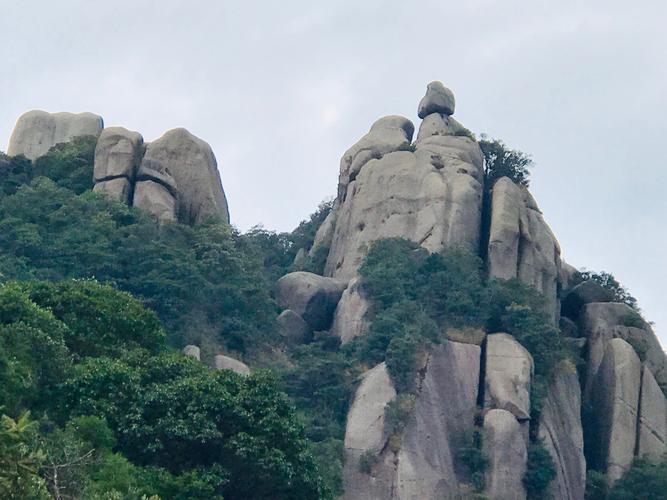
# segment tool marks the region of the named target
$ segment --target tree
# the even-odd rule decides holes
[[[620,284],[612,274],[604,271],[599,272],[589,271],[583,271],[575,274],[574,279],[574,283],[580,283],[584,281],[593,281],[611,293],[614,302],[620,302],[624,303],[637,311],[639,310],[637,299],[631,295],[629,291],[624,286]]]
[[[640,458],[635,460],[631,468],[614,485],[610,490],[609,499],[614,500],[634,499],[637,500],[663,500],[667,499],[667,457],[656,463],[646,459]]]
[[[530,156],[520,151],[511,149],[501,140],[487,138],[487,136],[483,134],[479,144],[485,159],[485,173],[486,185],[489,190],[492,187],[496,180],[502,177],[507,177],[517,184],[525,187],[529,186],[530,169],[535,165]]]
[[[0,424],[0,497],[9,500],[22,500],[27,499],[36,500],[49,499],[45,484],[38,474],[39,467],[44,458],[43,452],[30,448],[31,435],[37,423],[30,419],[30,412],[25,412],[15,420],[3,414]]]

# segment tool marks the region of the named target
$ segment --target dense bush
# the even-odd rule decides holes
[[[168,224],[161,227],[141,212],[91,192],[78,195],[41,176],[20,189],[15,195],[0,198],[0,272],[4,279],[38,279],[91,278],[110,283],[143,299],[159,316],[165,324],[173,344],[198,343],[207,337],[210,342],[241,351],[258,346],[268,338],[275,312],[258,251],[226,224],[213,221],[193,228],[179,224]]]
[[[7,460],[14,469],[29,459],[52,495],[66,497],[103,498],[110,491],[117,491],[123,498],[139,498],[144,494],[159,494],[166,498],[323,498],[329,495],[323,486],[302,427],[276,378],[264,371],[244,378],[230,371],[213,371],[197,361],[166,350],[165,337],[154,315],[126,293],[87,280],[58,283],[10,283],[0,286],[0,403],[12,417],[30,409],[39,414],[40,432],[24,444],[20,454],[0,446],[0,463]],[[31,475],[6,481],[34,481]],[[6,425],[23,423],[5,419]],[[113,318],[112,310],[123,313]]]
[[[620,284],[612,274],[604,271],[599,272],[587,271],[583,271],[575,274],[573,279],[575,284],[581,282],[590,280],[598,284],[611,293],[612,299],[615,302],[621,302],[626,304],[635,310],[639,310],[637,301],[624,286]]]
[[[502,177],[507,177],[517,184],[523,186],[528,187],[529,183],[530,169],[534,164],[530,156],[520,151],[511,149],[502,140],[492,139],[488,138],[483,134],[479,144],[485,159],[485,182],[488,190],[492,187],[496,180]]]
[[[609,500],[623,500],[627,499],[642,500],[663,500],[667,499],[667,457],[659,462],[655,463],[649,460],[643,459],[636,459],[630,469],[614,484],[609,493]]]
[[[527,463],[527,467],[523,477],[523,483],[525,487],[528,499],[539,500],[546,498],[547,489],[552,480],[556,477],[556,469],[550,454],[542,442],[538,440],[530,444],[528,448]]]

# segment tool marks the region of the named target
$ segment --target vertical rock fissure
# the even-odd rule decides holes
[[[480,244],[478,252],[479,256],[482,261],[485,271],[485,275],[488,274],[488,247],[490,239],[491,221],[491,188],[487,186],[486,180],[483,180],[481,213],[480,236],[479,240]]]
[[[635,440],[634,455],[636,458],[639,454],[640,446],[641,422],[642,401],[644,386],[644,372],[647,368],[643,363],[640,375],[639,397],[637,405],[636,423],[635,432]]]
[[[485,337],[481,343],[480,356],[480,364],[478,386],[477,400],[477,404],[478,408],[483,409],[484,405],[485,397],[485,389],[486,367],[487,336]]]

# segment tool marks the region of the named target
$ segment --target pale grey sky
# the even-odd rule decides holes
[[[533,0],[384,1],[376,0],[307,1],[117,0],[113,2],[0,0],[0,58],[3,70],[0,80],[0,149],[4,147],[18,115],[33,108],[51,111],[90,111],[103,115],[106,125],[121,125],[140,132],[150,141],[172,127],[183,126],[210,143],[216,153],[234,224],[244,230],[259,222],[269,229],[290,230],[313,210],[320,200],[335,193],[340,155],[383,114],[403,114],[417,123],[416,108],[428,82],[437,78],[454,91],[457,99],[456,118],[476,133],[484,132],[532,155],[537,163],[532,180],[533,192],[561,244],[565,258],[575,266],[612,272],[638,299],[648,319],[655,321],[664,346],[667,342],[667,268],[664,257],[667,240],[667,165],[660,151],[667,124],[667,1]]]

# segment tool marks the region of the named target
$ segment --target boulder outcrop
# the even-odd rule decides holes
[[[584,399],[588,400],[594,380],[610,340],[614,338],[624,339],[632,345],[642,349],[646,358],[646,363],[659,385],[667,386],[667,358],[657,338],[649,325],[643,322],[632,308],[622,303],[607,302],[609,303],[593,303],[585,305],[582,309],[579,320],[581,334],[588,339],[588,354],[585,385],[584,386]]]
[[[338,195],[339,202],[345,199],[348,184],[355,179],[364,165],[373,159],[378,159],[386,154],[408,148],[411,142],[415,127],[409,119],[399,116],[386,116],[376,121],[371,127],[370,131],[354,145],[343,154],[340,164]]]
[[[209,145],[183,128],[178,128],[166,132],[163,136],[147,145],[139,171],[140,179],[147,178],[170,187],[162,178],[173,178],[178,189],[177,204],[177,215],[179,220],[189,223],[196,224],[211,216],[217,216],[229,222],[227,202],[218,171],[216,159]]]
[[[519,186],[506,177],[497,180],[491,191],[491,206],[490,229],[488,248],[488,263],[489,275],[494,278],[509,279],[516,278],[543,293],[547,301],[548,310],[556,322],[560,313],[558,295],[560,287],[561,267],[560,248],[558,242],[545,221],[533,198],[525,188]]]
[[[575,286],[563,297],[561,311],[563,315],[572,318],[577,318],[584,305],[591,303],[595,303],[612,302],[614,298],[611,292],[592,280],[587,280]]]
[[[139,133],[120,127],[108,127],[103,130],[98,139],[95,151],[94,168],[94,179],[96,183],[117,178],[125,178],[133,182],[140,161],[143,153],[143,137]]]
[[[94,185],[93,190],[95,192],[104,194],[113,199],[124,203],[129,204],[133,192],[132,185],[128,179],[123,177],[116,178],[100,182]]]
[[[563,361],[558,366],[554,377],[548,389],[540,414],[539,431],[538,435],[549,452],[554,463],[557,475],[550,488],[553,498],[565,500],[583,500],[586,483],[586,462],[584,454],[584,444],[581,417],[581,391],[576,369],[570,361]]]
[[[177,220],[177,210],[176,199],[170,191],[161,183],[156,182],[152,180],[144,180],[136,183],[134,191],[133,206],[140,208],[153,216],[161,222],[172,222]]]
[[[193,357],[194,358],[199,361],[201,360],[200,348],[198,346],[194,345],[188,345],[183,348],[183,352],[185,356]]]
[[[414,409],[399,439],[399,449],[388,443],[388,432],[385,428],[385,407],[397,395],[383,363],[366,373],[358,389],[348,415],[345,441],[346,462],[345,469],[346,498],[355,500],[414,499],[434,500],[442,498],[457,498],[464,490],[467,477],[456,465],[456,452],[473,430],[477,399],[481,349],[476,345],[447,342],[433,348],[424,361],[417,384]],[[368,449],[378,457],[370,473],[359,471],[359,459]]]
[[[522,422],[530,419],[530,390],[533,372],[533,359],[529,352],[511,335],[504,333],[496,333],[487,336],[486,351],[486,370],[484,398],[485,402],[485,408],[506,410]]]
[[[311,332],[306,322],[296,313],[290,309],[286,309],[278,316],[277,321],[279,332],[286,344],[293,345],[297,345],[306,342]]]
[[[336,309],[331,330],[332,335],[339,337],[341,340],[341,344],[345,344],[366,332],[370,322],[365,318],[371,304],[364,294],[363,288],[360,282],[359,278],[353,278],[346,289],[343,293]]]
[[[484,415],[484,429],[483,450],[489,461],[488,470],[486,474],[486,484],[485,493],[488,498],[495,500],[522,500],[526,498],[526,492],[522,480],[524,474],[526,470],[527,446],[524,436],[524,430],[513,414],[505,410],[499,409],[492,409]]]
[[[327,330],[331,326],[334,312],[343,292],[346,287],[346,283],[335,279],[320,276],[312,273],[299,271],[287,274],[279,279],[276,285],[275,292],[276,300],[279,306],[284,309],[290,309],[303,318],[311,330],[316,331]]]
[[[50,113],[39,110],[32,110],[20,116],[10,138],[7,154],[11,156],[24,155],[30,160],[34,160],[48,152],[50,148],[57,144],[67,142],[78,136],[99,136],[103,128],[103,120],[100,116],[90,113],[82,113],[76,114],[64,112]]]
[[[241,375],[246,375],[250,374],[250,370],[248,366],[242,362],[233,358],[221,354],[214,356],[214,368],[218,370],[230,370],[235,372]]]
[[[626,341],[615,337],[608,342],[603,359],[595,377],[592,396],[593,423],[587,431],[593,434],[594,449],[598,452],[593,465],[602,470],[606,470],[608,478],[613,482],[620,478],[631,465],[635,456],[641,377],[641,362],[633,349]]]
[[[667,401],[663,393],[648,367],[644,366],[642,371],[641,394],[639,405],[639,427],[637,449],[637,456],[644,457],[654,461],[660,460],[667,452]]]

